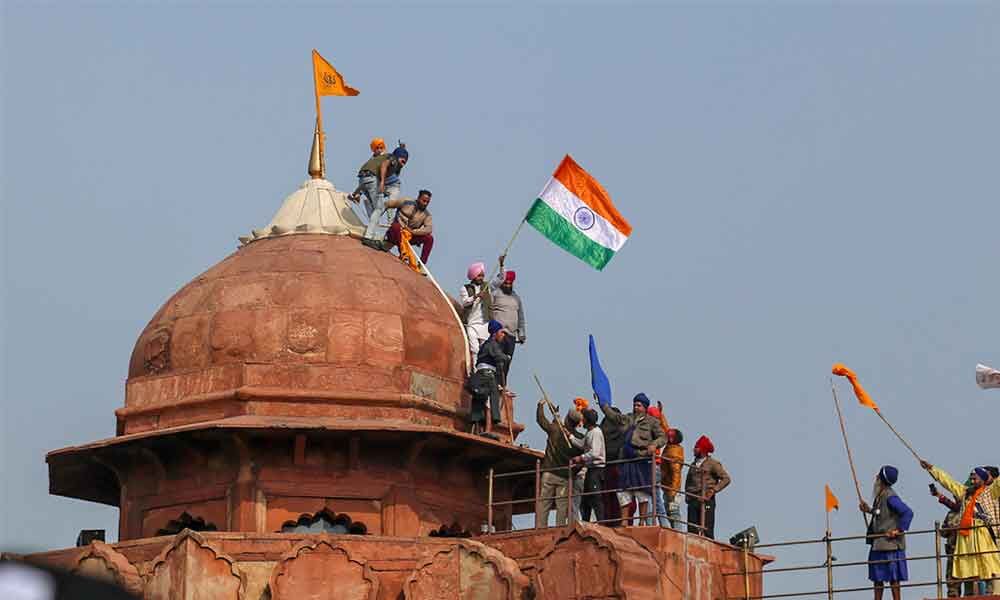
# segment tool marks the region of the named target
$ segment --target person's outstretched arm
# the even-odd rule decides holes
[[[965,494],[965,490],[964,486],[953,479],[948,473],[937,467],[925,461],[921,461],[921,466],[927,470],[931,476],[951,493],[961,499]]]

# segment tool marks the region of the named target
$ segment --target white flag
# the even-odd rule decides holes
[[[982,364],[977,364],[976,369],[976,382],[980,388],[984,389],[995,388],[1000,388],[1000,371]]]

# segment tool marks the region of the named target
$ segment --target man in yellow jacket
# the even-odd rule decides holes
[[[980,467],[975,468],[970,475],[972,486],[968,489],[944,471],[922,459],[919,464],[938,482],[957,498],[963,499],[952,570],[953,578],[965,580],[967,592],[975,582],[1000,577],[1000,556],[997,552],[998,548],[984,519],[986,513],[982,508],[982,503],[987,497],[1000,498],[1000,480],[994,480],[991,485],[985,485],[990,475]],[[1000,594],[1000,583],[994,579],[991,584],[993,594]]]

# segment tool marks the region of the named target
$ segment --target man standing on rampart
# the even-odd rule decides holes
[[[549,513],[553,506],[556,508],[556,526],[566,525],[568,512],[568,503],[567,488],[569,465],[572,458],[582,452],[571,446],[567,436],[577,428],[582,419],[581,413],[575,409],[568,412],[564,420],[565,430],[561,427],[556,416],[551,421],[546,418],[544,406],[545,402],[544,397],[539,400],[536,411],[536,422],[547,433],[546,449],[541,465],[542,472],[540,484],[540,494],[536,506],[536,527],[547,527]]]
[[[869,579],[874,583],[874,600],[882,600],[886,581],[890,584],[893,600],[900,600],[901,591],[899,582],[908,580],[908,571],[905,550],[905,532],[909,527],[913,517],[913,512],[898,496],[892,488],[898,477],[898,470],[894,467],[886,465],[879,470],[873,486],[873,500],[870,506],[864,500],[860,504],[861,510],[872,515],[868,530],[871,547],[868,558]]]
[[[715,451],[714,445],[708,437],[703,435],[694,444],[694,460],[688,472],[685,484],[688,512],[688,531],[700,534],[714,540],[716,495],[731,483],[731,478],[718,460],[709,455]],[[702,524],[702,512],[704,512],[704,521]]]

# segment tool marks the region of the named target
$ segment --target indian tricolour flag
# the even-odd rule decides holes
[[[632,226],[620,215],[603,186],[574,161],[570,156],[566,155],[541,193],[527,213],[526,221],[547,238],[570,253],[599,270],[603,269],[632,233]]]

